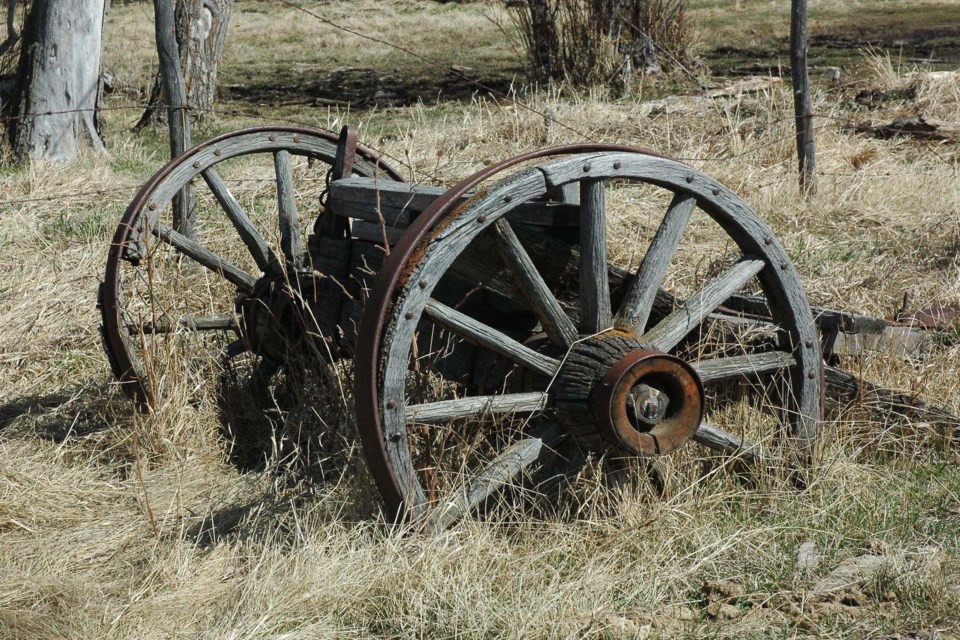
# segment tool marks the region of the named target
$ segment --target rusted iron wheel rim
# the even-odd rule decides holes
[[[585,443],[595,442],[601,433],[549,428],[528,433],[454,490],[455,496],[435,498],[417,477],[410,451],[408,426],[451,416],[468,401],[445,401],[407,406],[402,377],[420,318],[502,353],[513,349],[521,366],[557,383],[538,396],[533,392],[476,397],[482,413],[511,412],[539,416],[545,407],[587,414],[597,409],[587,401],[593,385],[608,369],[598,365],[581,389],[558,390],[575,349],[571,343],[566,357],[517,349],[505,334],[495,332],[484,339],[455,309],[431,299],[435,286],[454,260],[483,230],[495,225],[503,240],[501,219],[524,203],[543,196],[548,188],[578,183],[587,203],[606,180],[635,181],[659,187],[675,196],[670,211],[696,208],[718,225],[741,254],[741,258],[689,300],[684,309],[701,301],[705,311],[684,312],[698,320],[691,327],[671,314],[664,326],[645,327],[646,320],[617,316],[615,329],[608,320],[592,326],[589,317],[599,298],[581,283],[580,296],[591,301],[575,344],[610,330],[623,334],[621,344],[602,357],[610,359],[610,366],[634,352],[649,350],[669,352],[732,293],[752,282],[767,296],[773,321],[779,326],[778,347],[769,353],[745,354],[739,359],[709,364],[689,373],[679,364],[688,394],[682,394],[687,411],[670,447],[679,446],[693,428],[697,442],[728,453],[749,446],[731,434],[699,422],[702,397],[696,375],[709,383],[776,372],[789,385],[781,408],[799,466],[812,460],[819,416],[822,369],[816,332],[800,281],[784,249],[746,203],[716,181],[683,164],[642,150],[624,147],[583,145],[550,149],[522,156],[486,169],[460,182],[422,214],[395,248],[378,276],[362,317],[355,375],[358,422],[367,460],[390,514],[403,518],[421,519],[433,528],[445,526],[486,495],[476,490],[478,483],[526,468],[539,451],[570,435]],[[466,203],[454,209],[452,205],[491,176],[530,160],[577,155],[518,173],[482,190]],[[647,354],[658,366],[677,362]],[[581,204],[581,220],[591,220],[583,208],[593,206]],[[581,227],[581,243],[592,232]],[[620,440],[615,429],[604,438]],[[628,450],[647,452],[621,441]],[[627,297],[644,297],[628,290]]]
[[[124,279],[134,279],[130,272],[142,257],[136,254],[143,247],[159,247],[171,241],[162,234],[143,233],[153,220],[172,226],[164,217],[174,195],[189,182],[203,184],[211,172],[216,173],[222,164],[238,158],[262,154],[276,158],[282,153],[291,158],[306,157],[310,162],[317,161],[325,168],[334,163],[338,135],[325,131],[300,127],[280,126],[276,127],[253,127],[232,132],[207,140],[167,163],[138,192],[121,218],[109,248],[104,281],[101,287],[98,301],[102,314],[104,346],[112,369],[123,390],[143,410],[155,403],[150,378],[155,375],[143,364],[142,351],[144,345],[143,320],[129,317],[124,298]],[[386,179],[402,180],[401,175],[368,149],[358,147],[355,171],[360,176],[381,175]],[[236,285],[236,290],[254,289],[254,284],[265,275],[262,271],[228,273],[207,267],[212,281],[225,277]],[[218,330],[237,331],[224,320]],[[239,352],[247,349],[238,338]],[[144,279],[152,275],[142,268]],[[264,267],[262,255],[256,266]],[[273,231],[260,229],[260,235]],[[134,330],[139,323],[140,332]],[[159,330],[151,326],[150,331]]]

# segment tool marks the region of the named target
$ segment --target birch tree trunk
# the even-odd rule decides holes
[[[74,162],[84,141],[101,154],[107,152],[98,132],[97,113],[100,90],[102,31],[104,16],[104,0],[34,0],[25,24],[18,69],[14,105],[15,111],[10,130],[14,155],[18,158],[48,159],[65,162]]]

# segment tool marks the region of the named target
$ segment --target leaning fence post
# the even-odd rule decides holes
[[[807,0],[792,0],[790,42],[791,73],[794,96],[796,135],[799,169],[799,178],[801,190],[807,193],[813,193],[816,187],[814,179],[815,171],[815,153],[813,131],[813,122],[807,61]]]
[[[155,28],[161,78],[168,103],[167,109],[170,143],[171,158],[175,158],[191,147],[189,118],[187,111],[187,101],[180,61],[179,47],[176,40],[174,7],[173,0],[155,0]],[[173,221],[175,230],[188,237],[193,237],[194,231],[193,198],[191,185],[187,184],[173,199]]]

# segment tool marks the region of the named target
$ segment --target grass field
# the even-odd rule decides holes
[[[207,404],[172,398],[153,414],[138,414],[115,387],[99,340],[96,297],[112,229],[137,189],[166,159],[164,131],[131,132],[154,66],[150,4],[116,4],[106,22],[106,65],[120,90],[105,98],[104,136],[113,159],[85,157],[75,165],[0,166],[0,604],[0,638],[328,638],[332,637],[755,638],[960,638],[960,458],[954,437],[931,426],[853,409],[827,412],[817,464],[807,490],[745,484],[723,468],[701,474],[702,460],[689,453],[680,490],[662,499],[640,478],[615,491],[598,487],[575,515],[469,520],[436,537],[388,526],[357,447],[348,399],[315,410],[346,438],[324,447],[331,459],[250,471],[234,465],[214,409]],[[818,193],[804,198],[796,187],[791,93],[783,83],[740,97],[649,104],[670,92],[699,93],[685,75],[644,79],[628,93],[530,88],[506,35],[504,10],[485,3],[379,2],[361,0],[304,5],[332,21],[417,51],[430,63],[339,31],[292,7],[271,2],[237,1],[221,77],[223,98],[194,139],[244,126],[291,121],[335,130],[347,122],[359,127],[361,141],[389,157],[410,179],[448,185],[491,162],[553,143],[593,140],[643,146],[679,158],[740,193],[773,228],[798,268],[811,303],[881,316],[893,314],[907,291],[914,307],[960,303],[960,188],[957,143],[874,139],[851,128],[915,114],[960,123],[960,76],[927,73],[960,68],[960,3],[892,0],[810,1],[815,63],[842,67],[840,82],[816,79]],[[787,0],[692,1],[702,60],[721,75],[702,79],[723,86],[740,67],[776,68],[786,58]],[[843,363],[851,372],[960,411],[960,345],[954,340],[915,360],[877,353]],[[450,74],[454,64],[496,92],[512,91],[510,100]],[[628,262],[630,219],[611,221],[624,237],[618,249]],[[564,126],[545,130],[542,112],[549,107]]]

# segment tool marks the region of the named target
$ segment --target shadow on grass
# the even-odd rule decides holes
[[[59,443],[70,437],[83,436],[107,430],[110,425],[109,415],[114,413],[117,396],[116,390],[112,384],[90,384],[67,387],[45,394],[32,394],[15,397],[0,405],[0,434],[11,435],[24,430],[31,430],[39,437]]]
[[[231,100],[262,105],[291,106],[326,106],[331,105],[358,108],[411,106],[423,102],[468,101],[477,95],[500,97],[507,95],[515,85],[524,82],[513,74],[494,74],[466,68],[452,68],[445,70],[428,69],[422,74],[371,68],[345,68],[319,71],[313,75],[295,73],[290,68],[279,68],[268,78],[253,78],[243,84],[229,84],[224,89]]]

